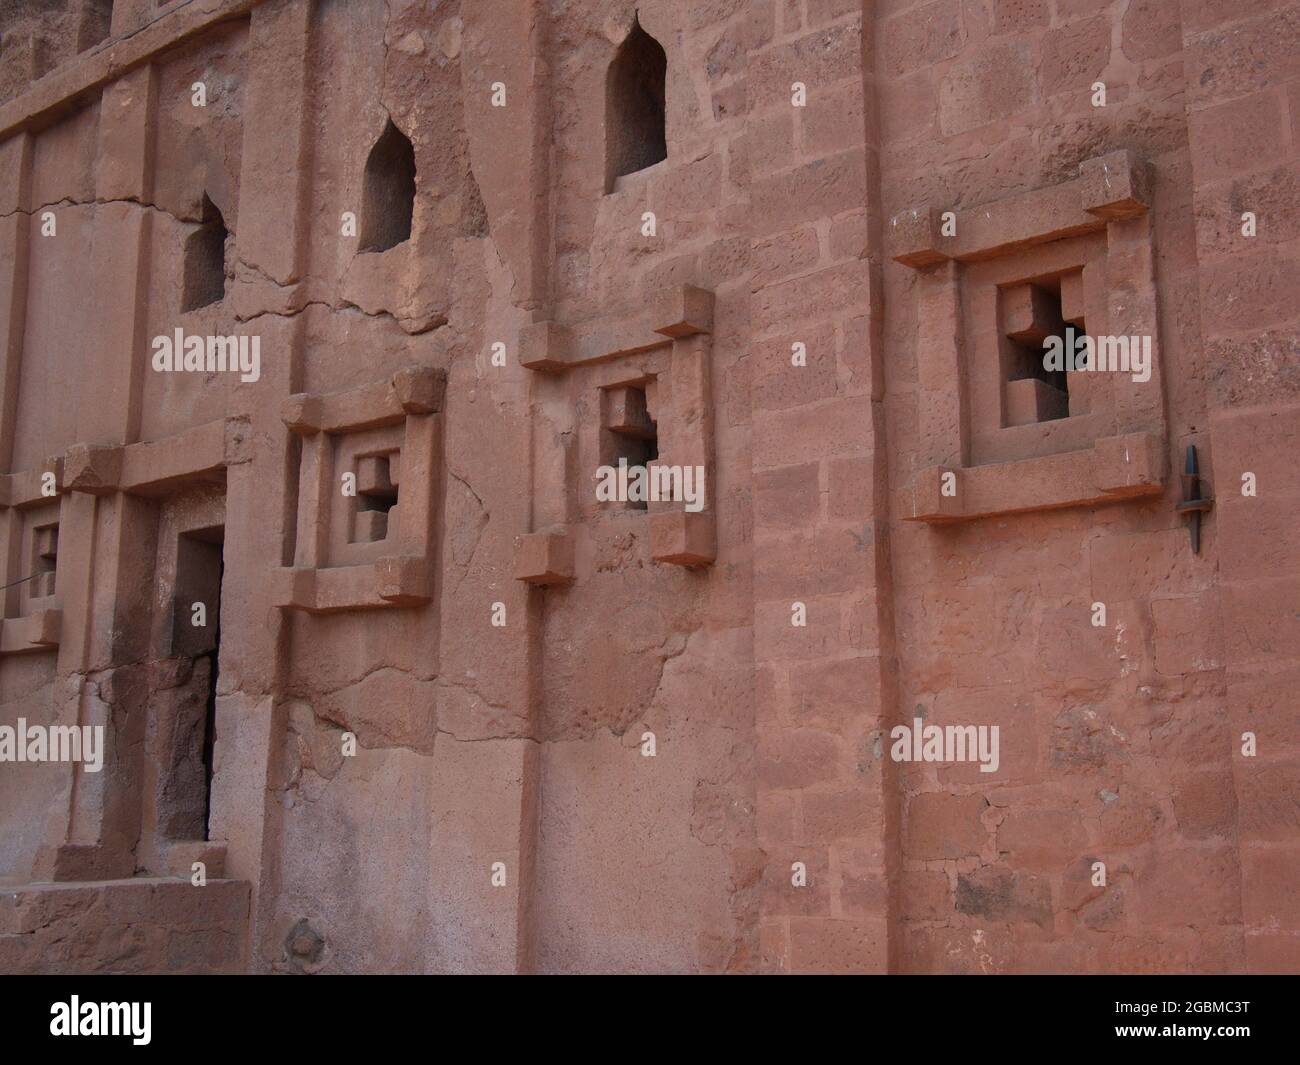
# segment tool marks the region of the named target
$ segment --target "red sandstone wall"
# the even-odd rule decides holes
[[[942,723],[989,719],[1002,723],[1003,762],[991,785],[967,767],[903,773],[906,806],[901,901],[906,969],[979,971],[1218,970],[1241,967],[1243,947],[1235,831],[1231,810],[1231,735],[1212,709],[1222,690],[1220,635],[1212,594],[1218,537],[1194,560],[1182,522],[1172,513],[1175,486],[1149,503],[982,522],[943,534],[897,522],[893,534],[902,709]],[[877,52],[893,86],[882,94],[883,196],[887,214],[931,196],[959,208],[1060,181],[1089,157],[1120,147],[1139,150],[1155,166],[1154,239],[1171,448],[1178,457],[1188,442],[1206,447],[1195,319],[1182,309],[1196,300],[1195,220],[1189,208],[1190,154],[1177,4],[1002,4],[981,16],[943,3],[892,10],[878,25]],[[885,330],[893,358],[887,371],[893,485],[906,485],[916,447],[916,339],[920,332],[909,269],[887,270]],[[1113,86],[1105,108],[1093,107],[1088,86],[1099,80]],[[1107,862],[1109,890],[1090,886],[1090,865]],[[1105,602],[1109,623],[1094,628],[1089,608]]]
[[[721,0],[398,4],[381,0],[226,0],[185,10],[118,0],[108,28],[97,5],[73,1],[0,25],[0,432],[8,581],[19,577],[29,478],[59,458],[58,645],[31,645],[21,597],[7,600],[0,658],[0,719],[105,723],[112,738],[108,772],[0,764],[0,880],[81,884],[77,956],[33,951],[27,926],[57,902],[41,888],[0,913],[0,967],[27,970],[894,972],[1295,971],[1300,930],[1295,709],[1300,406],[1296,257],[1300,6],[1281,0]],[[1089,306],[1153,321],[1160,369],[1147,392],[1089,391],[1098,438],[1142,429],[1161,447],[1156,480],[1128,497],[1064,499],[1061,485],[1014,460],[1093,455],[1075,419],[1007,437],[981,430],[978,279],[1013,261],[1024,276],[1056,274],[1075,253],[1106,264]],[[317,538],[314,425],[287,397],[357,394],[415,365],[446,375],[429,462],[404,464],[402,494],[423,472],[433,504],[400,520],[427,533],[428,600],[392,607],[371,598],[332,609],[297,576],[381,553]],[[706,462],[717,555],[704,567],[653,561],[652,513],[596,504],[603,387],[650,378],[665,456]],[[172,641],[178,535],[225,527],[211,840],[174,843],[159,824],[193,798],[162,765],[181,743],[167,727],[202,692]],[[605,78],[634,12],[667,54],[666,160],[605,188]],[[1042,197],[1080,181],[1081,166],[1121,149],[1150,170],[1149,211],[1046,240]],[[363,211],[366,158],[390,119],[411,141],[418,180],[408,241],[360,254],[342,213]],[[150,371],[148,341],[179,326],[191,334],[258,333],[261,380]],[[894,763],[889,729],[914,720],[1000,727],[1001,767]],[[196,855],[222,885],[219,933],[197,942],[193,897],[171,903],[148,934],[119,932],[140,919],[116,879],[185,878]],[[229,230],[222,299],[181,313],[187,241],[202,221],[205,192]],[[712,321],[687,340],[636,334],[638,316],[684,285],[713,293]],[[918,504],[934,468],[954,468],[1004,504],[937,518]],[[1177,472],[1191,443],[1216,502],[1192,555]],[[545,322],[571,332],[597,356],[543,372],[526,365]],[[567,581],[519,569],[529,535],[554,537],[574,553]],[[904,246],[918,204],[957,215],[957,243]],[[56,211],[58,238],[41,236],[44,209]]]

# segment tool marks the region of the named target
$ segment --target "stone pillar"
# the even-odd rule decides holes
[[[0,148],[0,217],[0,471],[11,471],[24,332],[26,316],[30,223],[33,139],[30,133],[22,132],[7,140]]]
[[[1295,727],[1295,692],[1300,676],[1300,538],[1294,518],[1300,509],[1300,395],[1295,338],[1300,327],[1294,247],[1300,224],[1296,203],[1277,191],[1294,185],[1300,154],[1295,124],[1300,95],[1293,62],[1295,7],[1211,5],[1183,1],[1181,8],[1192,178],[1203,365],[1215,368],[1208,380],[1209,433],[1194,438],[1202,446],[1201,470],[1215,499],[1202,552],[1217,550],[1229,749],[1233,795],[1203,773],[1190,777],[1182,805],[1195,813],[1207,801],[1235,803],[1246,971],[1270,973],[1293,972],[1300,947],[1300,897],[1295,890],[1295,871],[1300,864],[1295,813],[1300,766],[1300,736]],[[1246,733],[1253,733],[1257,754],[1243,754]],[[1181,473],[1186,440],[1172,457]],[[1171,637],[1196,639],[1195,631]]]
[[[275,885],[274,852],[281,817],[270,793],[277,744],[283,742],[285,710],[277,700],[290,647],[290,624],[273,604],[271,572],[293,562],[286,536],[297,501],[289,486],[297,482],[298,449],[281,420],[281,404],[301,386],[305,317],[285,317],[305,268],[308,218],[304,198],[311,179],[309,129],[311,105],[309,55],[313,0],[271,0],[252,9],[248,46],[249,62],[235,250],[239,280],[227,298],[241,319],[256,318],[243,330],[261,335],[262,377],[233,389],[230,414],[245,421],[259,446],[249,449],[252,459],[228,467],[226,542],[240,544],[224,574],[222,596],[232,616],[251,622],[223,629],[219,668],[211,836],[226,846],[226,876],[251,882],[250,967],[257,972],[266,964],[262,949],[270,916],[265,888]]]
[[[99,344],[90,357],[94,376],[76,397],[80,443],[91,445],[92,493],[80,490],[66,494],[62,507],[59,576],[65,615],[65,634],[58,656],[59,688],[69,702],[58,715],[69,722],[106,727],[106,767],[94,776],[75,766],[67,838],[42,860],[43,872],[58,879],[88,880],[130,876],[134,869],[132,850],[139,832],[140,798],[138,791],[147,690],[138,663],[146,652],[150,562],[156,533],[152,506],[117,492],[107,465],[102,473],[97,466],[108,453],[92,450],[134,442],[138,434],[143,369],[148,365],[145,332],[152,214],[147,205],[152,195],[153,133],[157,123],[156,72],[145,64],[105,88],[100,111],[93,252],[102,286],[98,295]]]
[[[874,109],[874,82],[860,67],[864,52],[862,19],[811,5],[806,22],[796,5],[781,5],[773,41],[749,55],[749,137],[751,250],[757,276],[752,304],[755,664],[759,753],[757,791],[759,844],[766,855],[760,934],[764,969],[786,972],[884,972],[890,956],[889,890],[897,846],[886,725],[891,706],[892,636],[889,608],[887,497],[882,489],[885,444],[880,409],[878,218],[874,123],[862,118]],[[793,863],[804,863],[808,886],[793,885]],[[798,106],[796,82],[804,85],[807,106]]]

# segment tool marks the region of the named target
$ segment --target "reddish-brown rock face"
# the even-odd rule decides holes
[[[1300,338],[1300,3],[1076,0],[603,0],[581,3],[358,0],[70,1],[0,7],[0,963],[5,971],[564,972],[1277,972],[1300,970]]]

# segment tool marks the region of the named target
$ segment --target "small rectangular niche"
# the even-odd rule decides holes
[[[57,522],[35,527],[33,531],[31,568],[31,599],[41,599],[53,596],[56,590],[56,580],[59,526]]]
[[[1003,425],[1008,427],[1046,422],[1069,417],[1070,409],[1067,370],[1047,367],[1045,357],[1051,347],[1058,344],[1066,351],[1071,350],[1071,341],[1086,334],[1074,278],[1082,276],[1076,272],[1068,278],[1058,277],[1021,283],[1002,289],[999,296],[999,314],[1001,325],[1000,349],[1003,378]]]
[[[398,451],[382,454],[357,456],[356,509],[353,516],[351,543],[372,543],[387,540],[390,530],[390,519],[397,504],[399,494],[400,464]]]
[[[79,53],[87,50],[106,39],[110,35],[113,10],[113,0],[81,0],[81,7],[76,25],[76,48]]]
[[[172,636],[172,655],[195,657],[212,652],[217,647],[221,582],[223,567],[223,526],[183,533],[178,537]]]
[[[601,465],[616,467],[623,461],[628,467],[645,466],[659,457],[657,423],[651,416],[646,386],[642,384],[617,386],[603,390],[601,444]],[[646,501],[629,501],[624,504],[627,509],[648,510]]]

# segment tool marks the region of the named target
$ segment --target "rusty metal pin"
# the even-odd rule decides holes
[[[1196,445],[1188,445],[1184,470],[1182,476],[1184,500],[1176,505],[1176,510],[1188,516],[1190,520],[1189,530],[1193,555],[1199,553],[1201,520],[1202,513],[1209,511],[1213,506],[1213,498],[1200,494],[1200,479]]]

